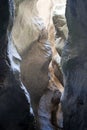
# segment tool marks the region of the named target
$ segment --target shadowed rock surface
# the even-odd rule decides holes
[[[86,130],[87,128],[87,21],[87,1],[83,0],[67,0],[67,4],[66,13],[67,23],[69,31],[69,36],[63,50],[62,59],[62,65],[64,76],[64,93],[62,97],[62,105],[64,120],[64,130]]]
[[[60,129],[59,128],[60,124],[57,124],[57,117],[56,117],[58,110],[60,100],[61,94],[58,90],[54,90],[54,91],[48,89],[41,98],[40,100],[38,112],[40,126],[40,130],[62,130]]]
[[[52,60],[51,63],[49,65],[49,74],[50,78],[48,88],[44,93],[40,100],[39,104],[38,113],[39,122],[40,128],[42,130],[61,130],[63,127],[63,117],[61,107],[60,100],[62,92],[63,94],[63,89],[64,89],[62,85],[58,79],[57,78],[54,72],[55,72],[55,67],[54,67],[56,64],[55,65],[54,60],[52,64]],[[62,76],[61,75],[61,73],[60,73],[58,77]]]
[[[35,130],[35,121],[33,111],[31,107],[29,94],[22,83],[20,77],[20,61],[21,59],[16,50],[13,44],[11,37],[11,33],[14,17],[14,9],[13,0],[0,0],[0,39],[0,129],[3,130]]]

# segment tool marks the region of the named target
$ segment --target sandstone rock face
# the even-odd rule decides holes
[[[57,58],[55,61],[53,58],[49,65],[49,77],[50,77],[49,81],[48,88],[44,93],[40,100],[39,105],[38,111],[38,115],[40,127],[41,130],[60,130],[63,128],[63,115],[60,102],[61,95],[63,92],[64,88],[63,88],[61,80],[64,79],[60,76],[62,76],[62,74],[59,68],[61,68],[58,65]],[[55,70],[58,74],[56,76],[55,72]],[[59,128],[60,126],[60,129]]]
[[[55,27],[56,33],[56,37],[55,35],[56,40],[55,43],[56,45],[55,46],[59,54],[61,55],[61,52],[64,46],[65,40],[67,39],[68,35],[68,30],[65,17],[65,3],[60,3],[62,4],[57,4],[54,9],[53,12],[53,22]]]
[[[63,90],[63,86],[62,75],[60,67],[59,68],[61,59],[57,52],[55,48],[55,38],[54,33],[55,31],[54,26],[52,20],[52,12],[55,6],[55,4],[57,4],[65,2],[65,0],[47,0],[38,0],[38,3],[37,0],[24,0],[19,6],[19,8],[17,16],[14,24],[13,33],[13,40],[16,47],[18,51],[22,57],[22,62],[21,66],[22,76],[23,83],[27,86],[27,88],[30,93],[35,114],[37,115],[37,113],[39,102],[40,101],[40,107],[44,106],[43,105],[43,101],[45,105],[45,101],[41,96],[46,93],[44,92],[47,88],[48,87],[52,92],[53,95],[55,89],[61,92],[62,94]],[[55,114],[56,121],[57,123],[57,117],[59,121],[59,119],[57,109],[56,112],[56,116]],[[50,129],[54,129],[55,125],[53,127],[50,121]],[[49,95],[50,100],[50,102],[52,98],[50,94],[46,94]],[[51,63],[50,64],[51,57],[52,54],[52,59]],[[49,72],[48,71],[48,65],[49,67]],[[56,106],[58,109],[58,104]],[[39,100],[41,99],[39,98],[43,99],[44,100]],[[51,112],[49,115],[50,115],[51,118]],[[39,119],[40,123],[42,122]],[[52,50],[51,52],[51,48],[52,46]],[[49,78],[48,76],[48,72],[49,74]],[[50,112],[50,108],[48,108],[49,110]],[[50,40],[51,44],[49,42]],[[16,1],[19,2],[21,1]],[[45,27],[44,25],[45,23]],[[50,81],[49,79],[50,77]]]
[[[60,101],[61,93],[60,94],[59,90],[53,90],[55,91],[48,89],[41,98],[40,101],[39,105],[38,114],[40,126],[40,130],[57,130],[61,130],[62,127],[63,129],[63,121],[62,116],[63,118],[60,105]],[[60,127],[60,129],[58,128]]]
[[[39,103],[40,97],[42,96],[48,85],[49,80],[48,75],[48,69],[49,63],[51,59],[51,51],[50,44],[47,40],[47,35],[46,30],[42,30],[44,31],[42,32],[40,37],[39,37],[38,41],[34,42],[30,47],[29,49],[24,56],[23,59],[21,67],[22,74],[22,78],[24,83],[27,87],[27,88],[29,91],[32,99],[32,103],[35,113],[37,112],[37,108]]]
[[[54,92],[50,90],[49,90],[45,93],[44,94],[41,98],[40,100],[38,112],[40,125],[40,129],[43,130],[54,130],[54,127],[51,122],[51,118],[52,106],[52,101],[51,103],[53,95]]]
[[[52,25],[52,16],[53,8],[54,8],[56,4],[65,4],[66,2],[66,0],[47,0],[49,1],[43,0],[38,0],[37,5],[37,7],[39,15],[43,20],[46,26],[47,29],[51,23]],[[43,6],[44,4],[44,8]]]
[[[30,102],[30,98],[29,94],[21,81],[20,76],[20,63],[21,59],[15,48],[13,44],[12,39],[11,33],[14,19],[14,9],[13,0],[1,0],[0,3],[0,18],[1,16],[0,23],[0,129],[4,130],[8,129],[9,130],[15,129],[16,130],[22,129],[23,130],[27,129],[26,130],[30,129],[31,130],[35,130],[34,114],[33,113]]]
[[[17,14],[20,3],[24,1],[25,0],[14,0],[15,4],[15,17]]]
[[[26,0],[24,1],[20,4],[17,16],[14,24],[13,31],[13,39],[14,43],[17,48],[18,52],[22,55],[22,53],[24,53],[31,43],[32,43],[37,40],[41,32],[41,31],[44,27],[44,25],[41,19],[39,18],[38,20],[36,5],[37,0],[29,1],[30,0]]]
[[[39,15],[43,20],[46,27],[47,29],[49,25],[51,21],[52,21],[51,16],[53,5],[53,0],[47,0],[49,1],[43,0],[38,0],[37,5],[37,7]],[[44,8],[43,6],[44,4]]]
[[[48,36],[50,43],[51,41],[52,53],[52,61],[50,62],[49,69],[49,74],[50,78],[48,87],[49,89],[49,90],[45,92],[40,101],[39,106],[39,118],[40,126],[41,130],[48,129],[48,130],[50,129],[54,130],[56,129],[60,130],[59,129],[58,127],[63,128],[63,115],[61,108],[61,104],[58,104],[54,105],[51,103],[52,97],[53,92],[54,93],[55,89],[61,93],[62,94],[64,89],[62,85],[63,85],[63,78],[60,65],[61,58],[58,54],[56,50],[56,48],[59,48],[58,50],[59,53],[62,49],[67,36],[67,29],[65,17],[65,6],[66,0],[53,0],[55,1],[49,0],[48,3],[50,3],[45,5],[46,1],[44,0],[39,0],[38,3],[38,9],[40,17],[42,17],[45,23],[46,27],[48,30]],[[50,122],[51,118],[52,116],[53,118],[52,122]],[[53,106],[53,113],[52,111],[52,104]],[[56,29],[56,36],[54,34],[55,32]],[[52,16],[53,18],[53,23],[52,20]],[[55,42],[55,37],[56,37],[56,41]],[[59,46],[57,45],[58,43],[60,46]],[[53,96],[54,98],[55,96],[53,94]],[[62,45],[61,46],[60,44],[62,43]],[[57,8],[56,6],[57,3]],[[44,9],[43,7],[44,4]],[[57,33],[60,32],[62,33]],[[46,14],[45,12],[46,10]],[[62,25],[61,23],[62,21]],[[54,27],[55,25],[55,29]],[[60,48],[62,46],[61,49]],[[63,27],[64,26],[66,27]],[[60,39],[62,40],[59,40]]]
[[[47,29],[48,29],[48,38],[51,43],[52,53],[52,61],[53,59],[56,63],[57,65],[58,63],[58,67],[60,71],[59,73],[61,72],[60,68],[59,65],[60,67],[60,63],[61,57],[57,54],[59,53],[61,56],[61,51],[64,45],[64,43],[67,37],[68,33],[67,24],[66,26],[65,12],[66,0],[48,0],[48,2],[46,5],[46,0],[38,0],[37,4],[39,15],[44,21]],[[56,30],[56,35],[54,35],[55,33]],[[56,75],[58,74],[56,73],[55,73]],[[44,4],[44,9],[43,7]],[[53,19],[53,23],[52,21]],[[55,39],[56,37],[56,41]],[[56,52],[58,51],[58,53]],[[57,48],[57,51],[56,50]]]
[[[48,75],[48,69],[49,63],[51,59],[52,51],[51,53],[51,48],[50,44],[48,40],[48,34],[43,22],[43,21],[39,16],[38,18],[38,14],[36,6],[37,0],[32,0],[34,1],[29,0],[25,0],[20,4],[17,16],[15,22],[13,30],[13,40],[15,45],[22,57],[23,58],[21,66],[22,76],[23,82],[27,87],[27,88],[30,92],[31,97],[32,99],[32,103],[35,113],[37,113],[37,107],[39,103],[40,98],[43,94],[45,89],[47,88],[49,80]]]

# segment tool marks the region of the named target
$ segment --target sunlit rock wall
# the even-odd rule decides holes
[[[26,85],[30,93],[32,101],[32,105],[35,113],[37,116],[37,112],[39,103],[39,100],[41,105],[43,102],[44,101],[40,101],[40,97],[44,94],[45,94],[47,87],[50,91],[51,89],[52,95],[56,89],[62,93],[63,91],[63,87],[62,74],[60,68],[60,62],[61,58],[57,52],[55,46],[56,46],[55,35],[55,30],[58,28],[53,25],[55,25],[52,19],[56,14],[54,15],[53,11],[55,12],[56,5],[58,5],[63,4],[64,6],[63,10],[64,12],[65,4],[65,0],[37,0],[25,0],[18,1],[16,0],[16,17],[13,30],[13,40],[15,45],[23,60],[22,61],[21,67],[22,75],[22,80],[25,85]],[[52,54],[52,59],[51,63],[50,64],[51,57]],[[58,116],[55,115],[55,118],[58,118]],[[52,98],[53,97],[49,97],[51,101]],[[58,109],[58,104],[56,106]],[[49,109],[47,107],[46,105],[46,109]],[[18,10],[18,6],[19,4],[19,8]],[[61,39],[63,38],[61,35]],[[48,71],[48,67],[49,65],[49,69]],[[48,78],[48,74],[49,72],[49,76]],[[60,11],[61,13],[61,8]],[[56,21],[58,20],[57,18]],[[57,114],[57,109],[56,112]],[[50,117],[52,116],[51,114]]]
[[[16,17],[13,29],[13,39],[14,43],[17,48],[19,53],[22,55],[22,53],[24,53],[31,43],[32,43],[36,40],[37,40],[41,32],[41,31],[44,27],[40,18],[38,20],[36,5],[37,0],[26,0],[21,3],[20,4],[17,15],[17,17]]]
[[[55,46],[59,54],[61,55],[63,47],[64,47],[65,40],[67,39],[68,35],[68,30],[65,17],[65,10],[66,6],[65,3],[60,3],[62,4],[56,4],[53,10],[53,18],[52,16],[54,27],[55,25],[55,40],[56,38],[55,42]]]
[[[35,113],[37,113],[38,106],[40,98],[43,94],[47,87],[49,82],[48,71],[49,61],[50,63],[52,53],[50,43],[48,39],[48,33],[43,20],[38,16],[37,5],[36,7],[37,1],[38,0],[32,0],[34,1],[28,0],[24,0],[19,6],[19,8],[17,16],[15,20],[13,31],[13,40],[16,47],[18,51],[22,57],[22,62],[21,66],[22,76],[23,83],[27,86],[27,88],[29,91],[32,99],[32,103]]]

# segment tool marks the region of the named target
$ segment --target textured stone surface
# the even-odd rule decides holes
[[[47,88],[49,80],[48,75],[48,69],[49,63],[51,59],[52,51],[51,53],[51,48],[50,44],[48,40],[48,33],[44,25],[43,20],[39,17],[38,16],[38,12],[36,6],[37,0],[32,0],[34,1],[28,0],[24,0],[19,6],[18,14],[15,21],[13,31],[13,40],[16,47],[19,52],[22,56],[23,60],[21,65],[22,77],[24,83],[27,87],[30,92],[30,94],[32,98],[32,102],[34,109],[35,112],[37,112],[37,108],[39,101],[39,100],[43,93],[46,88]]]
[[[55,27],[56,35],[55,34],[56,41],[56,45],[55,46],[59,54],[61,55],[61,52],[64,46],[65,40],[67,39],[68,35],[68,30],[65,17],[65,3],[60,3],[62,4],[57,4],[54,9],[53,12],[53,22]]]
[[[57,52],[55,48],[55,37],[54,35],[55,31],[54,26],[52,22],[52,12],[56,4],[59,4],[65,2],[65,0],[47,0],[38,0],[38,3],[37,2],[37,0],[26,0],[23,2],[17,1],[17,3],[20,2],[18,13],[18,14],[15,21],[13,31],[13,40],[16,47],[18,51],[21,55],[23,60],[21,65],[22,77],[23,82],[27,87],[27,88],[30,93],[35,114],[37,115],[38,106],[40,98],[44,93],[46,90],[48,86],[53,92],[56,88],[58,91],[58,88],[60,92],[63,92],[63,82],[62,75],[60,67],[60,59],[61,59]],[[51,58],[51,54],[52,56],[52,62],[51,66],[49,66],[49,65]],[[50,68],[49,72],[48,71],[48,65]],[[59,19],[57,19],[56,22],[59,21]],[[50,72],[49,77],[48,76],[48,72],[49,74]],[[45,24],[46,26],[46,27],[44,26]],[[65,20],[64,23],[65,25]],[[52,51],[51,49],[52,46]],[[50,76],[50,81],[49,79]],[[51,41],[51,45],[50,43]],[[48,84],[49,82],[49,86]]]
[[[22,66],[21,64],[22,78],[24,83],[27,87],[30,92],[30,93],[32,100],[32,104],[34,108],[34,111],[37,112],[37,107],[41,96],[42,96],[48,85],[49,80],[48,75],[48,69],[49,63],[51,59],[51,49],[50,44],[47,40],[47,33],[45,29],[41,34],[41,35],[38,41],[34,42],[30,47],[26,53],[23,57]]]
[[[14,4],[13,0],[1,0],[0,3],[0,18],[1,16],[0,23],[0,129],[3,130],[9,129],[10,130],[14,129],[17,130],[21,129],[24,130],[29,130],[27,129],[35,130],[35,123],[33,111],[30,102],[30,98],[29,94],[21,81],[20,76],[20,63],[21,59],[14,46],[12,40],[11,34],[14,18]]]
[[[29,1],[30,0],[26,0],[24,1],[20,4],[17,16],[15,20],[14,26],[13,29],[13,39],[14,43],[17,48],[18,52],[22,55],[22,53],[24,53],[29,46],[31,44],[35,41],[38,40],[40,34],[42,29],[44,29],[44,25],[42,20],[40,18],[39,19],[37,15],[38,13],[37,14],[36,4],[37,0]]]
[[[62,107],[64,119],[64,130],[86,130],[87,128],[87,21],[87,1],[81,0],[77,1],[79,0],[72,1],[74,0],[67,0],[67,4],[66,13],[67,23],[69,31],[69,35],[67,41],[63,50],[62,61],[62,66],[64,77],[64,93],[62,97]]]
[[[39,104],[38,115],[39,119],[40,127],[41,130],[61,130],[63,127],[63,120],[62,116],[63,118],[62,114],[60,101],[61,93],[60,94],[59,90],[52,90],[48,89],[41,98]]]

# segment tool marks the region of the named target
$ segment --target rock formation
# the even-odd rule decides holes
[[[56,77],[55,73],[55,69],[56,67],[56,71],[58,69],[57,64],[53,61],[51,61],[49,65],[49,78],[50,76],[49,82],[48,89],[46,90],[41,98],[39,103],[38,114],[39,119],[40,127],[41,130],[61,130],[62,127],[63,129],[63,117],[61,107],[60,101],[61,95],[62,94],[64,89],[61,82],[60,83],[59,77],[61,77],[61,73],[58,73],[59,74],[57,79],[57,77]],[[57,71],[58,72],[59,72],[59,70]]]
[[[62,4],[56,4],[53,11],[53,21],[55,28],[56,33],[55,38],[56,38],[55,45],[55,46],[57,50],[61,57],[62,50],[64,46],[65,40],[67,39],[68,35],[68,30],[65,17],[65,9],[66,5],[65,7],[66,4],[64,3],[60,3]]]
[[[34,109],[34,111],[37,116],[38,106],[40,111],[40,108],[43,108],[43,100],[45,105],[45,92],[46,94],[46,98],[49,94],[50,98],[46,101],[49,102],[48,100],[50,100],[50,104],[44,108],[49,109],[48,114],[51,110],[49,106],[50,105],[54,108],[50,114],[50,117],[52,117],[52,121],[55,120],[56,123],[53,122],[53,126],[51,121],[50,120],[51,118],[48,118],[48,121],[53,128],[51,129],[56,129],[56,126],[59,127],[58,124],[61,126],[62,119],[59,121],[60,120],[58,115],[61,107],[60,103],[55,104],[51,103],[52,97],[53,99],[52,94],[55,98],[54,93],[54,91],[58,91],[63,92],[63,79],[61,71],[60,62],[61,58],[58,54],[55,48],[56,43],[55,42],[55,38],[54,34],[55,30],[54,26],[52,22],[52,12],[54,7],[56,3],[60,2],[61,3],[65,2],[65,0],[48,0],[48,2],[45,0],[26,0],[21,3],[20,3],[17,16],[14,24],[13,31],[12,35],[14,43],[23,60],[22,61],[21,67],[22,75],[22,80],[25,85],[30,93],[32,101],[32,105]],[[20,0],[16,0],[16,4],[19,4]],[[39,120],[40,122],[41,124],[41,121],[43,125],[43,120]],[[59,99],[62,96],[58,95],[57,95]],[[44,129],[44,125],[43,128],[41,125],[41,129]],[[62,40],[62,44],[65,39],[65,36],[63,41]],[[36,4],[38,8],[38,10],[37,11]],[[60,38],[63,39],[63,35]],[[59,28],[57,29],[57,25],[56,27],[57,31]],[[46,28],[44,25],[45,22]],[[63,29],[60,31],[63,32]],[[55,114],[51,114],[53,113],[57,113]],[[43,115],[39,115],[39,117],[41,116]],[[48,93],[52,92],[51,93],[51,94]],[[64,23],[65,25],[65,20]],[[52,57],[52,62],[51,60]]]
[[[41,130],[61,130],[63,127],[63,116],[62,114],[60,101],[61,95],[60,91],[58,89],[54,90],[52,90],[48,89],[41,98],[39,104],[38,114],[40,127]]]
[[[40,18],[39,19],[37,15],[38,13],[36,7],[37,0],[26,0],[22,2],[19,7],[16,19],[15,20],[13,29],[12,33],[13,33],[12,37],[15,45],[17,49],[21,56],[22,55],[23,55],[24,52],[26,52],[26,49],[29,48],[30,44],[31,44],[35,41],[37,41],[40,34],[41,34],[41,30],[45,29],[44,28],[44,25],[41,19]]]
[[[32,103],[35,113],[37,113],[38,106],[40,98],[43,94],[44,92],[47,88],[49,81],[48,73],[48,69],[49,63],[51,59],[51,51],[50,44],[47,40],[47,35],[46,30],[42,30],[44,31],[42,32],[40,37],[39,37],[38,41],[35,41],[30,47],[24,56],[23,59],[21,67],[22,73],[22,78],[23,82],[27,87],[27,88],[29,91],[32,99]]]
[[[67,41],[63,50],[62,59],[62,66],[64,77],[64,92],[62,96],[62,107],[64,119],[64,130],[86,130],[87,128],[87,21],[87,1],[79,0],[67,0],[67,4],[66,13],[67,23],[69,31],[69,35]]]
[[[32,100],[32,104],[36,115],[41,95],[42,96],[44,92],[47,88],[49,81],[48,72],[48,68],[51,58],[52,53],[50,43],[48,40],[48,34],[45,26],[44,25],[43,20],[39,17],[38,16],[38,12],[36,8],[36,0],[31,1],[29,0],[25,0],[20,4],[17,16],[14,24],[13,33],[13,40],[15,45],[23,59],[22,62],[21,66],[22,76],[23,83],[27,86],[28,91],[29,90]]]
[[[21,59],[14,46],[12,40],[11,36],[11,32],[13,24],[14,16],[14,11],[13,0],[0,0],[0,39],[0,129],[3,130],[26,130],[34,130],[35,128],[35,123],[33,111],[31,107],[29,94],[22,83],[20,77],[20,61]]]
[[[40,125],[40,129],[43,130],[53,130],[58,129],[57,123],[56,120],[57,122],[56,115],[58,109],[58,105],[60,101],[61,93],[57,90],[53,91],[48,89],[41,98],[40,100],[38,112]]]

